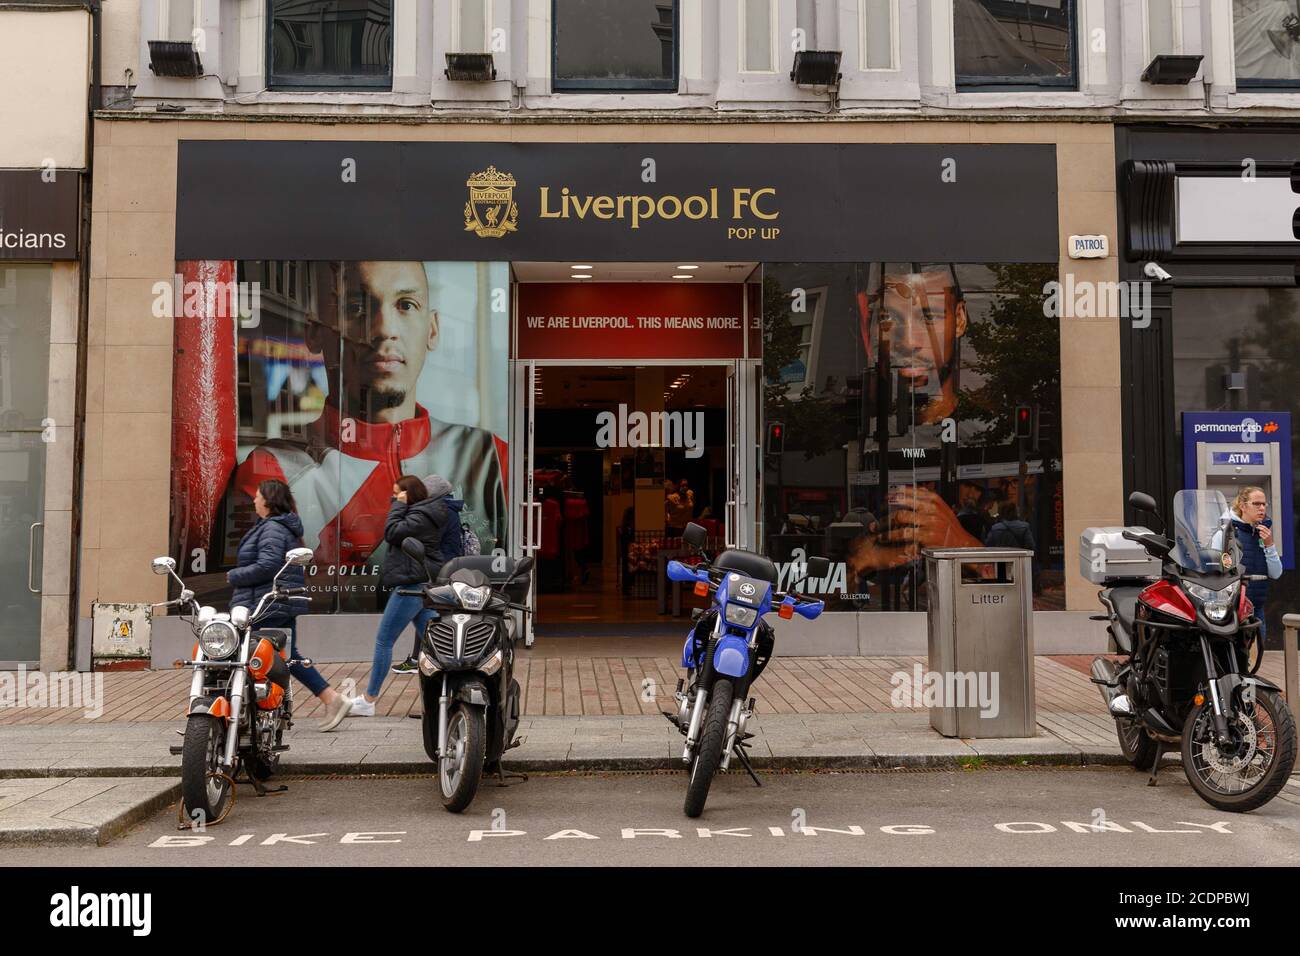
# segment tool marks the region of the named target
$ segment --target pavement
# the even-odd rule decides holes
[[[947,739],[931,729],[926,709],[893,706],[890,678],[921,663],[910,658],[777,659],[753,689],[760,705],[750,724],[753,765],[768,771],[950,769],[1008,766],[1092,767],[1122,764],[1112,721],[1087,677],[1085,660],[1037,658],[1037,735],[1026,739]],[[86,845],[106,842],[174,796],[181,759],[168,751],[179,740],[189,675],[171,670],[107,675],[95,711],[50,705],[0,709],[0,844]],[[526,687],[536,688],[519,729],[522,745],[508,754],[507,767],[525,772],[680,771],[683,737],[659,712],[672,704],[669,664],[658,658],[558,659],[537,655],[529,663]],[[282,763],[282,775],[351,776],[430,773],[431,763],[423,749],[418,720],[417,680],[388,680],[375,718],[348,718],[336,732],[319,733],[319,704],[306,696]],[[340,665],[330,680],[364,681],[368,665]],[[1288,788],[1280,803],[1300,802],[1300,788]],[[1280,654],[1264,670],[1280,667]]]

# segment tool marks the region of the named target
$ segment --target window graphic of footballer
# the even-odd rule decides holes
[[[237,356],[212,355],[208,366],[217,372],[199,377],[237,390],[237,432],[191,425],[178,421],[174,443],[179,471],[189,457],[197,460],[191,481],[173,479],[173,549],[182,567],[194,572],[193,552],[208,545],[205,571],[186,578],[205,601],[223,606],[226,570],[233,564],[235,544],[255,519],[251,502],[261,480],[274,477],[288,483],[304,526],[304,543],[317,554],[307,582],[312,598],[311,613],[379,609],[378,569],[385,549],[383,530],[394,483],[402,475],[442,475],[465,504],[461,519],[478,534],[484,553],[504,544],[507,517],[505,497],[508,311],[504,306],[508,269],[503,263],[341,262],[267,262],[239,263],[239,280],[260,283],[260,316],[236,330]],[[192,375],[181,376],[183,345],[176,364],[176,417],[184,420],[186,402],[202,405],[203,397],[181,394],[199,386]],[[211,336],[178,320],[178,340],[191,338],[198,353],[212,352]],[[219,470],[227,474],[218,502],[210,501]],[[211,514],[210,528],[201,520],[205,502]]]

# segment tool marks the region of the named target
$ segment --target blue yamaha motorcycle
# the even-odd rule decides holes
[[[776,609],[781,618],[790,619],[796,613],[809,620],[820,616],[825,603],[793,592],[783,594],[774,590],[778,577],[775,564],[768,557],[737,549],[726,550],[710,561],[702,549],[708,537],[704,528],[691,522],[683,532],[683,541],[705,559],[694,567],[670,560],[666,573],[671,581],[694,583],[696,595],[714,595],[710,609],[696,612],[696,622],[685,643],[681,660],[687,675],[676,684],[677,713],[664,713],[686,738],[683,760],[691,770],[684,810],[689,818],[702,814],[714,773],[727,769],[734,754],[757,785],[762,786],[748,759],[745,726],[754,711],[755,700],[746,696],[772,656],[775,636],[763,616]],[[827,558],[809,558],[804,578],[826,578],[831,570]]]

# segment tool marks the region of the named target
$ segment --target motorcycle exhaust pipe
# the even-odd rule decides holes
[[[1123,693],[1118,681],[1116,664],[1107,658],[1096,657],[1090,666],[1090,671],[1094,682],[1098,686],[1109,713],[1116,717],[1134,717],[1132,706],[1127,695]]]

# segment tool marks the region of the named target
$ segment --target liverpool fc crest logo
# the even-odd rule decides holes
[[[500,172],[492,165],[484,171],[473,174],[468,178],[469,198],[464,208],[465,226],[466,231],[474,231],[479,237],[498,238],[517,230],[518,210],[513,198],[513,189],[516,183],[512,175]]]

